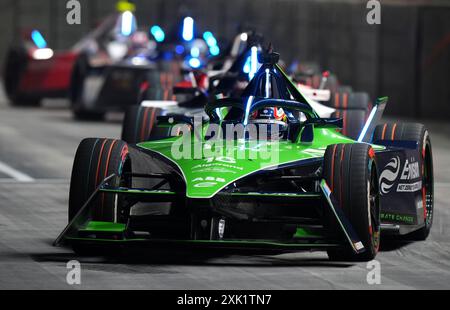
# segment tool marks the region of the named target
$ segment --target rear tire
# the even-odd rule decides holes
[[[71,87],[70,92],[71,106],[73,115],[76,120],[99,121],[104,119],[105,113],[100,111],[91,110],[86,108],[83,102],[84,82],[86,77],[89,73],[89,64],[86,56],[83,53],[78,59],[74,67],[74,68],[71,80]]]
[[[70,222],[104,179],[112,174],[117,175],[108,183],[112,186],[131,186],[131,180],[125,176],[125,172],[131,172],[131,163],[128,150],[128,145],[123,141],[113,139],[87,138],[82,141],[79,146],[76,153],[73,166],[70,186],[68,218]],[[116,213],[117,209],[114,195],[108,195],[102,194],[93,202],[92,211],[93,220],[99,221],[114,222],[120,221],[120,216]]]
[[[337,109],[356,109],[363,110],[367,112],[369,108],[370,104],[370,98],[368,94],[363,92],[339,91],[332,95],[331,102],[331,106]]]
[[[130,144],[134,144],[146,141],[166,138],[170,137],[171,127],[157,127],[157,117],[163,114],[163,110],[158,108],[140,106],[139,104],[128,108],[125,114],[122,127],[122,140]]]
[[[369,144],[345,144],[331,145],[327,147],[324,158],[324,177],[331,190],[334,194],[339,203],[338,207],[342,208],[344,212],[364,246],[366,251],[360,254],[355,254],[349,245],[338,249],[332,249],[327,251],[328,255],[331,260],[347,261],[365,261],[372,260],[378,252],[380,241],[380,214],[378,190],[378,181],[376,165],[374,159],[374,152]],[[330,239],[344,239],[342,231],[333,215],[329,212],[325,212],[325,225],[330,235]]]
[[[10,49],[7,53],[3,74],[4,86],[5,92],[9,99],[12,106],[23,107],[35,107],[39,106],[42,98],[23,94],[19,92],[19,89],[21,81],[28,64],[28,60],[25,48],[20,47],[16,47]]]
[[[429,235],[433,223],[434,203],[434,178],[431,141],[427,130],[423,124],[417,123],[385,123],[377,126],[374,132],[373,138],[373,142],[385,140],[390,140],[394,141],[398,140],[413,141],[417,141],[421,152],[421,169],[423,177],[422,182],[422,197],[423,201],[425,226],[406,236],[411,240],[425,240]]]
[[[363,128],[366,121],[367,116],[366,111],[362,110],[354,109],[348,109],[344,110],[337,110],[333,113],[332,113],[331,117],[339,118],[343,118],[343,127],[341,133],[346,136],[354,140],[358,138]]]

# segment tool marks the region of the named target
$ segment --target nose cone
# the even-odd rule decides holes
[[[230,184],[246,176],[264,169],[276,169],[281,165],[323,156],[324,150],[318,150],[286,141],[219,140],[214,143],[204,142],[192,142],[190,147],[180,149],[181,144],[176,143],[182,141],[182,137],[172,139],[168,142],[158,141],[139,144],[139,146],[161,155],[174,164],[182,172],[186,185],[186,195],[190,198],[210,198]]]

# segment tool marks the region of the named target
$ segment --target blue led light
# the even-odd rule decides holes
[[[194,58],[198,58],[200,55],[200,51],[198,47],[192,47],[191,51],[190,52],[191,56]]]
[[[126,12],[122,13],[121,28],[121,32],[123,36],[129,36],[132,34],[134,26],[134,18],[133,14],[129,11],[124,11]]]
[[[249,80],[251,80],[257,72],[258,66],[257,54],[258,50],[256,46],[253,46],[251,49],[251,60],[250,65]]]
[[[359,136],[357,141],[359,142],[363,142],[363,140],[367,132],[368,128],[369,128],[376,113],[378,108],[378,106],[374,106]]]
[[[42,49],[47,47],[47,43],[41,33],[37,30],[33,30],[31,34],[31,37],[34,43],[38,48]]]
[[[175,48],[175,52],[180,55],[181,54],[183,54],[185,50],[185,48],[181,45],[177,45]]]
[[[201,63],[199,59],[197,58],[190,58],[188,62],[191,67],[194,68],[199,68],[201,65]]]
[[[207,31],[203,33],[203,37],[206,42],[210,37],[213,37],[213,34],[209,31]]]
[[[210,46],[209,52],[210,50],[210,54],[213,56],[216,56],[220,54],[220,48],[216,45],[211,47]]]
[[[183,27],[182,36],[185,41],[190,41],[193,39],[194,35],[194,21],[192,17],[185,17],[183,21]]]
[[[203,37],[205,41],[209,47],[217,46],[217,41],[213,34],[210,32],[208,31],[203,34]]]
[[[247,74],[249,74],[251,69],[251,64],[250,66],[251,61],[251,57],[249,55],[246,60],[243,67],[243,72]]]
[[[155,25],[151,27],[150,31],[153,36],[157,42],[163,42],[165,38],[165,34],[161,27],[157,25]]]

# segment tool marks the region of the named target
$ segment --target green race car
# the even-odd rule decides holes
[[[354,141],[338,132],[343,119],[321,119],[278,65],[278,54],[266,52],[259,55],[260,67],[240,98],[226,98],[207,103],[204,116],[189,117],[171,114],[155,118],[145,109],[138,109],[133,129],[142,142],[130,145],[121,140],[89,138],[82,141],[75,156],[70,188],[69,207],[69,224],[55,241],[55,245],[70,244],[78,252],[92,247],[140,245],[147,247],[252,249],[278,251],[326,250],[331,260],[371,260],[379,251],[381,232],[397,235],[408,235],[424,240],[430,232],[433,216],[433,173],[430,137],[424,126],[419,124],[378,124],[388,98],[380,98],[374,107],[358,139]],[[159,127],[172,132],[171,137],[148,141],[146,137],[152,121]]]

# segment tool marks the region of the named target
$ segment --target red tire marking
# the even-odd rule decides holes
[[[335,156],[337,145],[334,145],[333,150],[332,157],[332,161],[331,165],[332,163],[331,172],[331,190],[333,193],[334,187],[334,170]]]
[[[343,95],[343,108],[346,109],[347,109],[348,101],[348,95],[349,94],[345,93]]]
[[[106,164],[105,169],[104,177],[105,179],[108,175],[107,174],[109,166],[110,159],[112,151],[113,148],[117,141],[118,140],[114,139],[113,142],[112,142],[108,152]]]
[[[146,107],[144,110],[144,115],[143,122],[141,128],[140,139],[141,141],[144,140],[145,129],[147,126],[148,109],[150,109],[150,107]]]
[[[335,108],[339,108],[339,103],[340,97],[339,93],[336,93],[335,96]]]
[[[387,124],[384,124],[382,132],[382,140],[386,139],[385,138],[385,135],[387,127]]]
[[[150,117],[150,122],[149,127],[148,129],[146,138],[148,138],[150,135],[154,124],[154,120],[156,115],[156,109],[154,109],[153,108],[152,113]]]
[[[117,141],[117,140],[114,139],[110,146],[107,156],[106,165],[105,164],[104,180],[108,175],[108,171],[110,159],[113,148]],[[104,206],[104,198],[105,194],[103,192],[101,200],[101,212],[103,216]]]
[[[173,89],[173,74],[169,74],[168,77],[168,84],[167,99],[168,101],[169,96]]]
[[[395,136],[396,126],[397,128],[397,123],[394,123],[393,130],[392,128],[391,140],[394,140]]]
[[[99,176],[100,168],[101,161],[104,147],[107,141],[107,139],[103,139],[105,140],[103,141],[99,155],[97,166],[96,176],[95,187],[99,186],[98,185],[98,180]]]

